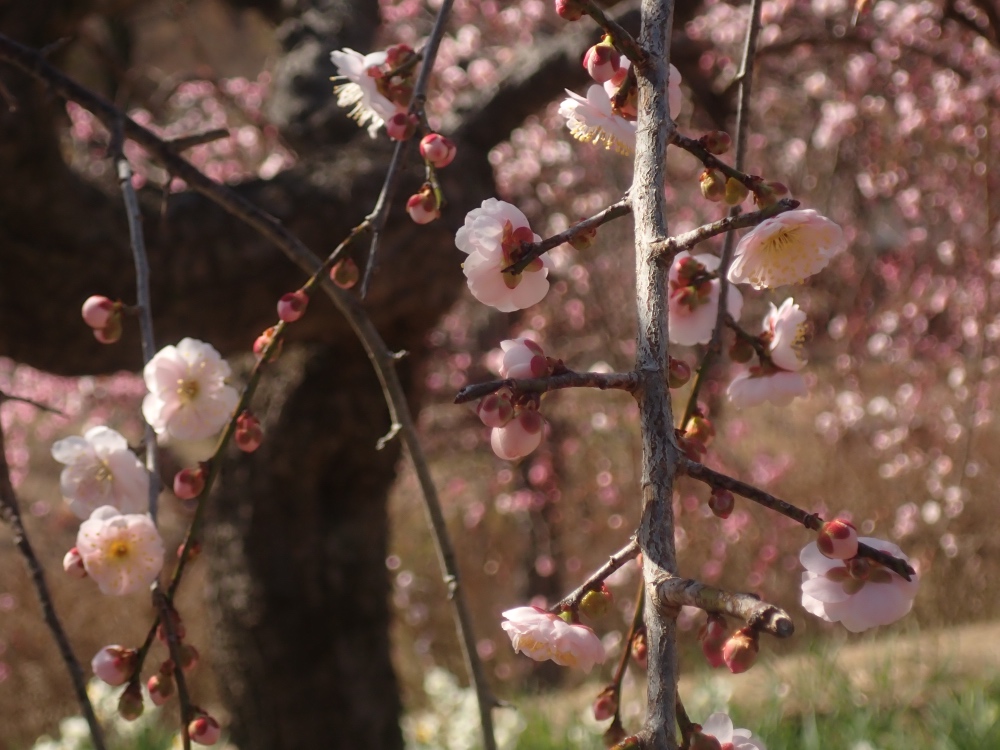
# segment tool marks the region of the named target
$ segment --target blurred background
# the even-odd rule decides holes
[[[695,720],[725,707],[773,748],[987,748],[1000,744],[998,544],[993,527],[1000,467],[994,406],[1000,357],[1000,187],[997,175],[1000,74],[997,9],[987,0],[864,3],[765,1],[747,171],[787,183],[793,196],[842,224],[851,249],[802,287],[744,293],[743,327],[756,332],[768,307],[791,295],[810,314],[809,397],[784,408],[732,409],[723,394],[738,365],[718,364],[700,398],[717,431],[706,462],[815,513],[849,515],[861,532],[900,544],[922,575],[912,615],[895,625],[856,637],[809,616],[799,607],[799,552],[812,535],[743,500],[725,522],[711,515],[704,486],[680,480],[675,503],[681,575],[768,598],[791,612],[797,635],[784,643],[766,638],[755,670],[737,677],[709,672],[697,646],[698,613],[682,612],[683,698]],[[587,717],[631,619],[639,577],[631,564],[613,577],[614,611],[592,624],[609,649],[609,664],[588,677],[514,655],[499,625],[501,610],[558,600],[629,540],[638,520],[638,412],[627,394],[566,390],[543,397],[548,429],[541,448],[517,465],[496,459],[474,410],[451,403],[459,387],[496,376],[499,341],[528,333],[572,369],[628,370],[635,357],[631,219],[606,225],[589,250],[554,249],[551,291],[541,305],[510,315],[487,309],[467,295],[451,239],[467,210],[493,194],[518,205],[544,237],[620,198],[631,181],[631,159],[573,141],[557,111],[564,87],[586,91],[579,58],[598,35],[586,23],[566,24],[541,0],[501,3],[458,1],[441,48],[428,110],[432,124],[455,136],[461,156],[444,174],[450,205],[441,223],[416,228],[397,210],[368,305],[390,346],[412,352],[402,366],[458,551],[482,657],[497,694],[519,707],[498,712],[507,748],[600,747],[602,727]],[[389,424],[366,362],[334,312],[317,305],[301,325],[258,399],[268,438],[260,454],[228,457],[202,559],[182,587],[178,608],[203,659],[193,679],[195,701],[227,720],[239,748],[376,747],[472,748],[475,735],[460,657],[415,478],[395,446],[373,460],[368,451]],[[368,139],[332,102],[328,51],[345,45],[366,52],[402,41],[418,47],[433,20],[434,2],[120,1],[0,9],[0,32],[38,48],[61,39],[50,60],[170,138],[224,126],[231,135],[187,152],[195,165],[261,203],[325,255],[369,209],[387,164],[388,146]],[[60,499],[51,442],[103,423],[140,442],[138,350],[134,334],[112,348],[91,342],[77,310],[91,292],[132,299],[126,231],[106,155],[107,133],[89,114],[4,67],[0,75],[20,109],[0,115],[6,185],[1,188],[0,390],[53,404],[65,418],[7,402],[1,416],[21,508],[77,654],[85,664],[102,645],[140,643],[152,616],[146,598],[111,599],[60,571],[78,524]],[[158,336],[165,345],[189,334],[214,343],[245,375],[250,343],[274,318],[274,301],[304,280],[278,253],[239,229],[130,145],[150,235]],[[73,749],[73,695],[8,530],[1,528],[0,547],[0,750],[22,750],[45,734]],[[672,43],[686,98],[677,124],[687,134],[731,128],[747,4],[708,1],[679,8]],[[697,191],[700,163],[673,149],[669,156],[670,231],[685,232],[722,214]],[[137,728],[121,727],[117,747],[169,747],[175,703]],[[190,510],[168,496],[162,523],[168,551],[180,542]],[[629,672],[624,718],[639,728],[644,675]],[[168,459],[174,469],[197,458],[196,451]],[[696,367],[697,347],[672,352]],[[401,194],[422,179],[414,162]]]

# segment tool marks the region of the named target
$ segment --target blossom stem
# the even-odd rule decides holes
[[[658,591],[664,602],[679,606],[692,606],[710,613],[727,614],[742,619],[749,626],[780,638],[787,638],[794,633],[794,623],[785,611],[772,604],[762,601],[753,594],[736,593],[717,588],[693,580],[677,577],[672,577],[658,582]]]
[[[602,390],[617,389],[632,392],[638,387],[639,379],[635,372],[621,373],[601,373],[591,372],[579,373],[571,371],[547,377],[524,379],[503,379],[467,386],[456,395],[453,403],[460,404],[470,402],[495,392],[503,388],[507,388],[514,392],[529,393],[542,393],[554,390],[578,387],[598,388]]]
[[[154,584],[153,596],[154,606],[158,610],[160,621],[163,625],[166,637],[168,649],[173,666],[174,678],[176,682],[180,709],[181,729],[181,737],[184,750],[191,750],[191,741],[189,729],[189,725],[194,717],[194,713],[191,702],[182,665],[180,650],[180,643],[173,618],[170,616],[173,606],[164,594],[158,582]],[[139,676],[138,670],[133,679]]]
[[[817,531],[823,526],[823,520],[818,514],[811,514],[756,487],[729,476],[713,470],[697,462],[682,457],[681,468],[685,474],[716,488],[726,489],[783,515],[799,523],[808,529]],[[859,545],[858,556],[868,558],[881,564],[895,572],[908,581],[915,575],[915,571],[907,562],[862,543]]]
[[[762,364],[766,363],[771,364],[771,359],[769,350],[760,337],[750,333],[736,322],[732,317],[727,314],[723,318],[724,324],[732,330],[738,338],[749,344],[753,349]]]

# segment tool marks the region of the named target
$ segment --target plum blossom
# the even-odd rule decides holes
[[[51,452],[56,461],[66,465],[60,476],[61,491],[72,512],[81,519],[87,519],[95,509],[109,504],[125,512],[137,512],[145,509],[149,499],[149,473],[129,447],[126,439],[116,431],[104,426],[90,428],[82,437],[76,436],[62,439],[53,444]]]
[[[165,346],[146,365],[142,374],[149,392],[145,397],[142,406],[143,416],[159,435],[181,440],[201,440],[215,435],[230,420],[239,400],[238,392],[224,381],[232,373],[227,363],[210,344],[185,337],[177,346]]]
[[[847,561],[829,558],[821,552],[816,542],[811,542],[800,552],[800,562],[806,569],[802,575],[802,606],[810,613],[830,622],[841,622],[848,631],[857,633],[876,626],[889,624],[901,618],[910,611],[919,584],[916,575],[910,582],[884,566],[864,558],[854,558]],[[908,562],[907,558],[896,544],[874,538],[861,537],[858,541]]]
[[[669,272],[669,338],[672,343],[688,346],[708,342],[711,338],[717,319],[718,305],[721,282],[711,274],[718,269],[721,260],[710,253],[693,256],[686,250],[676,255]],[[742,294],[731,284],[727,294],[727,311],[734,319],[738,319],[742,311],[743,301]]]
[[[580,624],[570,624],[558,616],[536,607],[526,606],[508,610],[502,613],[506,620],[501,625],[511,639],[515,652],[523,653],[536,661],[551,660],[562,666],[578,667],[589,673],[595,663],[604,663],[605,653],[602,643],[591,628]]]
[[[801,209],[786,212],[766,220],[745,235],[737,245],[728,276],[732,283],[750,283],[755,289],[772,288],[800,282],[824,269],[833,257],[845,250],[847,245],[843,232],[837,224],[811,209]]]
[[[727,389],[727,397],[737,408],[748,408],[769,401],[779,406],[787,406],[794,398],[807,395],[808,390],[804,377],[798,372],[776,371],[765,373],[758,366],[736,376]]]
[[[764,329],[770,335],[769,354],[773,364],[786,371],[798,371],[806,365],[807,360],[803,355],[804,344],[809,333],[806,315],[791,298],[786,298],[778,309],[771,303],[770,311],[764,320]]]
[[[349,48],[331,52],[331,59],[340,74],[334,80],[341,83],[334,88],[337,98],[337,104],[342,107],[352,107],[349,116],[363,128],[367,122],[369,136],[375,138],[380,127],[395,114],[406,109],[396,105],[379,90],[380,76],[371,74],[378,72],[387,62],[387,51],[380,51],[364,55]]]
[[[571,135],[582,142],[603,145],[605,149],[614,149],[618,154],[631,155],[635,148],[636,124],[613,112],[610,96],[603,85],[593,84],[588,88],[586,98],[566,89],[569,97],[560,104],[559,114],[566,119]]]
[[[76,545],[87,573],[98,585],[102,593],[110,595],[126,595],[145,589],[155,580],[163,565],[164,547],[162,540],[151,518],[144,514],[121,514],[115,507],[103,506],[94,511],[89,518],[80,525]]]
[[[510,312],[526,308],[539,302],[547,293],[549,286],[547,278],[550,263],[546,255],[535,259],[518,275],[503,270],[520,258],[522,243],[538,242],[542,238],[532,232],[523,213],[511,204],[492,198],[484,201],[480,208],[469,211],[464,224],[456,234],[456,247],[468,255],[463,267],[470,290],[476,299],[503,312]]]
[[[722,748],[737,750],[766,750],[764,743],[760,740],[752,737],[752,733],[746,729],[735,729],[729,716],[721,711],[710,715],[702,726],[701,734],[715,738]]]
[[[503,356],[499,369],[501,378],[535,378],[544,376],[549,374],[550,368],[542,348],[533,340],[525,337],[501,341],[500,345],[503,352]]]

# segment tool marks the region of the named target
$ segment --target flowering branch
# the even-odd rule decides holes
[[[627,545],[612,555],[606,563],[590,575],[582,585],[551,607],[549,611],[556,613],[567,610],[576,611],[583,597],[590,591],[598,590],[605,580],[629,561],[634,559],[638,556],[640,549],[637,541],[634,537]]]
[[[81,666],[74,653],[56,610],[45,579],[44,570],[31,545],[24,527],[19,504],[10,479],[9,469],[6,458],[3,432],[0,426],[0,518],[10,526],[14,543],[25,561],[42,610],[44,619],[56,642],[60,654],[69,674],[83,716],[87,722],[95,750],[106,750],[103,734],[86,690],[86,683]]]
[[[172,604],[164,594],[157,583],[153,594],[154,604],[159,613],[159,618],[165,634],[170,657],[173,664],[173,675],[176,682],[180,708],[181,724],[181,737],[184,750],[191,750],[190,723],[194,717],[194,713],[184,673],[178,634],[175,626],[176,622],[171,616]],[[138,670],[133,678],[137,680]]]
[[[794,624],[786,612],[776,606],[763,601],[753,594],[735,593],[716,588],[693,580],[671,576],[657,584],[658,592],[664,602],[679,606],[692,606],[710,613],[727,614],[744,620],[749,626],[780,638],[786,638],[794,634]]]
[[[710,152],[705,147],[699,140],[675,132],[672,137],[671,144],[679,147],[699,159],[707,169],[716,169],[724,174],[727,178],[731,178],[743,184],[748,190],[755,191],[759,189],[762,181],[759,176],[750,175],[726,163]]]
[[[738,214],[738,207],[734,207],[729,216],[685,233],[669,238],[656,245],[653,249],[668,262],[678,252],[690,249],[701,242],[723,233],[756,225],[767,219],[798,207],[801,203],[794,199],[785,198],[766,208],[746,214]],[[720,300],[724,298],[720,291]]]
[[[577,235],[594,230],[598,227],[615,219],[629,214],[632,210],[628,193],[623,198],[594,215],[573,225],[562,232],[535,243],[524,243],[521,248],[522,255],[518,260],[502,270],[515,274],[523,272],[528,265],[547,251],[571,240]]]
[[[823,519],[818,515],[809,513],[760,489],[686,458],[681,458],[681,467],[684,473],[707,484],[712,487],[731,491],[796,521],[808,529],[817,531],[823,526]],[[858,555],[875,561],[895,572],[909,582],[916,572],[909,564],[887,553],[862,543],[859,544]]]
[[[398,186],[401,165],[413,137],[397,142],[380,194],[372,211],[365,219],[372,231],[372,238],[365,269],[360,286],[360,297],[366,297],[373,272],[379,242],[388,214],[389,206]],[[444,0],[439,9],[430,35],[422,51],[423,63],[411,97],[408,112],[416,115],[422,120],[427,87],[444,30],[445,23],[455,0]]]
[[[634,392],[640,382],[635,372],[621,373],[603,373],[591,372],[579,373],[570,371],[547,377],[523,379],[508,378],[467,386],[456,395],[453,403],[460,404],[470,402],[495,392],[503,388],[507,388],[514,392],[529,393],[542,393],[554,390],[577,387],[598,388],[602,390],[617,389]]]

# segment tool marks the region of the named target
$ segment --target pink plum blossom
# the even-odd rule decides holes
[[[721,282],[718,278],[708,278],[710,274],[718,269],[720,262],[719,258],[710,254],[692,255],[684,250],[676,256],[669,271],[669,339],[673,343],[687,346],[706,343],[710,340],[716,323]],[[742,295],[734,285],[729,285],[727,295],[727,312],[737,321],[742,311],[743,301]]]
[[[149,473],[129,447],[126,439],[116,431],[104,426],[90,428],[81,438],[76,436],[62,439],[53,444],[51,452],[56,461],[66,465],[60,476],[61,491],[72,512],[81,519],[87,519],[95,509],[109,504],[128,513],[144,510],[149,502]]]
[[[748,408],[769,401],[779,406],[789,405],[794,398],[807,395],[808,389],[804,378],[800,373],[783,371],[762,372],[760,368],[755,367],[736,376],[727,389],[727,397],[737,408]]]
[[[231,417],[239,399],[237,391],[225,383],[231,372],[229,365],[210,344],[185,337],[177,346],[165,346],[146,365],[142,374],[149,392],[145,397],[142,406],[143,416],[159,435],[179,440],[199,440],[211,437],[220,431]]]
[[[610,96],[603,86],[595,83],[588,88],[586,98],[567,90],[568,99],[563,100],[559,108],[559,114],[566,119],[571,135],[582,142],[603,145],[605,149],[614,149],[618,154],[629,155],[634,152],[635,146],[636,124],[613,112]]]
[[[878,625],[885,625],[900,619],[910,611],[918,586],[917,576],[909,582],[896,573],[875,562],[859,557],[848,561],[829,558],[821,552],[816,542],[811,542],[800,552],[800,562],[806,569],[802,576],[802,605],[808,612],[830,622],[841,622],[849,632],[860,632]],[[908,562],[907,558],[895,544],[874,538],[861,537],[859,541]]]
[[[378,71],[387,62],[387,52],[381,51],[364,55],[349,48],[331,52],[331,60],[338,69],[339,75],[333,80],[339,84],[333,89],[337,95],[337,104],[342,107],[352,107],[349,116],[363,128],[367,122],[370,137],[375,138],[380,127],[396,113],[405,111],[404,107],[397,106],[379,90],[378,77],[371,74]]]
[[[778,309],[771,303],[770,311],[764,320],[764,328],[770,336],[769,353],[772,363],[783,370],[798,371],[806,365],[807,360],[803,354],[804,344],[809,332],[806,315],[791,298],[786,298]]]
[[[752,737],[752,733],[746,729],[735,729],[729,716],[721,711],[709,716],[702,726],[701,734],[716,739],[722,748],[729,750],[766,750],[764,743],[760,740]]]
[[[499,368],[501,377],[518,379],[542,377],[548,374],[550,369],[543,350],[536,342],[529,338],[521,337],[521,338],[501,341],[500,345],[503,352],[503,357]]]
[[[104,506],[95,510],[89,518],[81,524],[77,538],[77,546],[87,573],[98,585],[102,593],[110,595],[126,595],[145,589],[155,580],[163,565],[164,545],[154,523],[148,515],[140,514],[123,515],[112,506]]]
[[[532,408],[522,411],[504,425],[493,429],[491,435],[491,446],[495,454],[500,458],[513,461],[521,459],[535,450],[541,443],[545,422],[539,413]]]
[[[97,295],[93,295],[84,302],[82,308],[82,316],[86,324],[92,328],[97,329],[102,329],[108,326],[112,322],[112,317],[118,314],[118,305],[113,301],[105,296]]]
[[[605,655],[603,645],[592,629],[584,625],[568,623],[558,616],[536,607],[517,607],[502,613],[505,620],[501,625],[511,639],[515,652],[522,653],[537,661],[551,660],[562,666],[578,667],[589,673],[594,664],[604,663]]]
[[[529,307],[540,301],[548,291],[549,283],[547,279],[549,264],[547,256],[534,259],[521,274],[514,274],[503,270],[521,257],[522,243],[538,242],[542,237],[533,234],[523,213],[511,204],[492,198],[484,201],[481,206],[467,214],[464,225],[456,233],[456,247],[468,255],[463,267],[470,290],[476,299],[503,312],[511,312]]]
[[[846,249],[847,243],[842,230],[837,224],[810,208],[789,211],[764,221],[743,237],[737,245],[728,276],[732,283],[750,283],[755,289],[772,288],[801,282],[826,267],[832,258]]]

